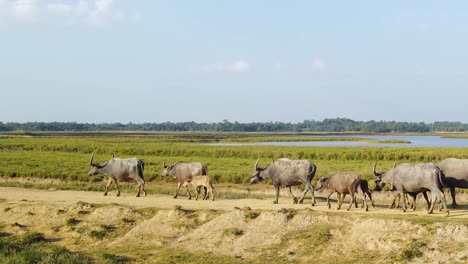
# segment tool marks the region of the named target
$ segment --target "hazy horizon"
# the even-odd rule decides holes
[[[466,13],[468,2],[410,1],[375,2],[371,1],[245,1],[207,1],[49,0],[0,0],[0,27],[3,42],[0,51],[0,93],[3,99],[0,105],[0,121],[7,122],[149,123],[176,122],[264,122],[298,122],[340,117],[366,121],[373,120],[412,122],[456,121],[468,123],[466,100],[468,96],[468,17]]]

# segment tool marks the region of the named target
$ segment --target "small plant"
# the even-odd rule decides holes
[[[224,232],[225,235],[230,235],[239,236],[244,234],[244,231],[240,229],[236,228],[228,228],[230,229],[225,229]]]
[[[244,216],[246,220],[247,219],[251,219],[249,220],[256,219],[260,214],[260,212],[253,211],[249,211],[247,212],[246,212]]]
[[[131,262],[133,259],[129,257],[125,256],[121,256],[110,253],[103,253],[101,256],[105,263],[114,264],[122,264]]]
[[[66,222],[66,226],[71,227],[73,227],[82,221],[78,220],[80,219],[73,218],[69,218]]]
[[[23,228],[27,226],[20,224],[17,222],[16,222],[12,224],[12,228],[13,227]]]
[[[61,227],[62,226],[53,226],[52,225],[51,230],[55,232],[59,232]]]
[[[89,233],[90,237],[101,240],[105,237],[111,232],[115,231],[115,227],[110,225],[101,225],[100,228],[100,230],[94,230]]]
[[[283,208],[278,212],[285,214],[286,218],[288,221],[292,219],[296,214],[297,213],[296,210],[292,209],[289,209]]]

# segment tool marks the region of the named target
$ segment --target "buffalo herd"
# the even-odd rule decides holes
[[[402,207],[404,212],[408,209],[407,200],[409,195],[413,200],[409,208],[414,210],[416,206],[416,197],[419,193],[423,194],[428,206],[428,213],[432,213],[437,200],[448,214],[447,205],[443,190],[445,188],[449,188],[452,199],[452,207],[456,207],[455,188],[468,188],[468,159],[447,158],[437,164],[431,163],[412,164],[408,163],[395,164],[392,169],[385,171],[376,171],[377,161],[374,165],[372,171],[375,178],[375,191],[380,191],[387,184],[391,190],[396,193],[390,207],[394,206],[397,198],[403,200]],[[347,210],[351,209],[353,202],[357,208],[356,194],[362,196],[363,202],[362,206],[368,211],[367,197],[374,207],[371,191],[369,191],[368,182],[355,173],[337,173],[318,179],[314,188],[312,182],[318,167],[307,160],[293,160],[282,158],[277,160],[273,160],[265,167],[258,167],[259,159],[255,163],[255,169],[250,181],[251,185],[269,179],[276,190],[274,203],[278,203],[280,187],[287,187],[294,203],[302,203],[309,191],[311,195],[311,206],[315,205],[315,198],[314,191],[323,190],[328,192],[327,205],[331,207],[329,197],[336,192],[339,210],[347,193],[352,197]],[[104,195],[107,195],[109,187],[114,183],[117,189],[117,196],[121,195],[118,182],[136,181],[138,187],[137,198],[142,192],[146,197],[144,174],[144,163],[136,158],[121,159],[114,157],[103,163],[94,163],[92,154],[90,162],[91,169],[87,175],[92,176],[101,173],[109,176]],[[204,192],[201,198],[214,200],[214,190],[212,182],[208,176],[208,169],[206,165],[199,162],[185,163],[175,163],[168,165],[164,162],[161,175],[174,177],[178,183],[174,198],[177,198],[180,188],[185,186],[189,199],[191,199],[190,186],[196,190],[196,198],[197,200],[203,187]],[[301,197],[295,197],[291,190],[292,186],[304,185]],[[431,200],[427,195],[427,191],[431,191]]]

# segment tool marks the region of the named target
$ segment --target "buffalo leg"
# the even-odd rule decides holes
[[[185,187],[189,197],[188,199],[191,200],[192,196],[190,192],[190,190],[188,185],[189,184],[185,185]]]
[[[362,194],[364,200],[361,208],[364,207],[365,207],[365,211],[368,211],[368,206],[366,198],[366,194],[364,191]]]
[[[373,201],[371,192],[369,191],[367,191],[367,194],[371,202],[372,207],[375,208],[375,205]]]
[[[138,191],[136,197],[140,197],[142,186],[141,182],[139,181],[137,181],[137,187]]]
[[[351,196],[351,200],[349,206],[347,210],[349,211],[351,208],[353,204],[356,200],[356,196],[354,190],[355,189],[350,189],[352,190],[349,190]]]
[[[425,192],[422,192],[424,198],[425,198],[427,206],[427,210],[428,208],[429,210],[431,203],[428,198],[427,192],[423,191]]]
[[[104,196],[108,196],[107,195],[109,188],[111,185],[113,181],[110,177],[109,179],[105,189]]]
[[[389,207],[390,209],[396,207],[394,208],[399,208],[400,199],[400,195],[398,192],[394,197],[392,201],[392,202]],[[398,199],[398,202],[395,201]]]
[[[406,212],[407,208],[406,199],[405,193],[402,191],[401,190],[400,194],[402,198],[403,202],[402,200],[402,208],[403,212]]]
[[[330,200],[329,202],[330,196],[334,193],[332,192],[331,191],[327,197],[327,201],[328,209],[332,208],[331,207]]]
[[[139,180],[137,180],[138,186],[138,190],[137,197],[139,197],[141,192],[143,192],[146,198],[147,194],[145,188],[145,181],[141,179]]]
[[[278,203],[279,195],[280,187],[279,185],[275,186],[276,196],[276,197],[273,203],[276,204]]]
[[[457,207],[457,205],[455,197],[456,193],[455,192],[455,188],[454,186],[450,186],[450,191],[452,199],[452,203],[451,207],[453,208]]]
[[[305,189],[301,198],[299,201],[299,203],[302,203],[308,191],[312,192],[311,193],[312,202],[312,206],[313,206],[317,203],[315,201],[314,190],[310,182],[306,182],[305,185]]]
[[[182,183],[178,182],[176,190],[176,193],[174,197],[172,198],[176,199],[178,195],[181,185],[181,184]]]
[[[431,207],[428,212],[429,214],[433,212],[433,208],[435,203],[437,199],[438,197],[442,203],[443,208],[446,210],[448,216],[449,214],[449,209],[448,211],[446,200],[443,192],[438,189],[433,189],[435,190],[431,190],[432,194],[432,200]]]
[[[196,199],[197,201],[201,190],[201,186],[197,186],[196,189]],[[204,196],[203,199],[201,200],[204,200]]]
[[[289,192],[290,194],[293,198],[293,203],[296,204],[298,203],[298,199],[293,195],[291,188],[291,186],[287,187],[289,188]]]
[[[345,196],[343,194],[343,196],[339,193],[337,191],[337,196],[338,204],[336,209],[339,210],[340,210],[342,204]]]
[[[115,186],[116,184],[117,191],[116,195],[117,197],[120,196],[120,188],[116,180],[114,180]]]

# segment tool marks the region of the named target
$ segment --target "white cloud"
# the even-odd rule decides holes
[[[236,62],[228,67],[231,72],[235,72],[240,73],[249,71],[250,67],[249,63],[244,60],[240,60]]]
[[[313,72],[319,72],[325,70],[326,66],[326,64],[324,60],[319,58],[315,58],[312,62],[311,68]]]
[[[11,5],[11,9],[13,13],[14,16],[19,19],[29,19],[33,16],[35,8],[35,1],[33,0],[14,0]]]
[[[9,13],[15,20],[24,20],[34,17],[34,22],[55,22],[62,25],[79,24],[83,24],[91,26],[101,26],[118,22],[124,22],[137,23],[141,21],[141,16],[135,13],[130,15],[123,10],[120,10],[114,6],[114,0],[71,0],[67,1],[51,0],[38,1],[36,0],[14,0],[10,1],[0,0],[0,9],[5,10],[5,14]]]
[[[47,4],[47,7],[46,7],[49,12],[57,14],[64,15],[71,13],[74,9],[74,7],[73,6],[69,4],[57,3],[50,3],[52,4]]]
[[[113,0],[96,0],[96,8],[97,12],[107,12],[110,8],[113,2]]]
[[[246,61],[242,59],[231,64],[219,63],[212,64],[205,67],[204,70],[207,72],[222,72],[241,73],[248,72],[251,68],[250,64]]]

